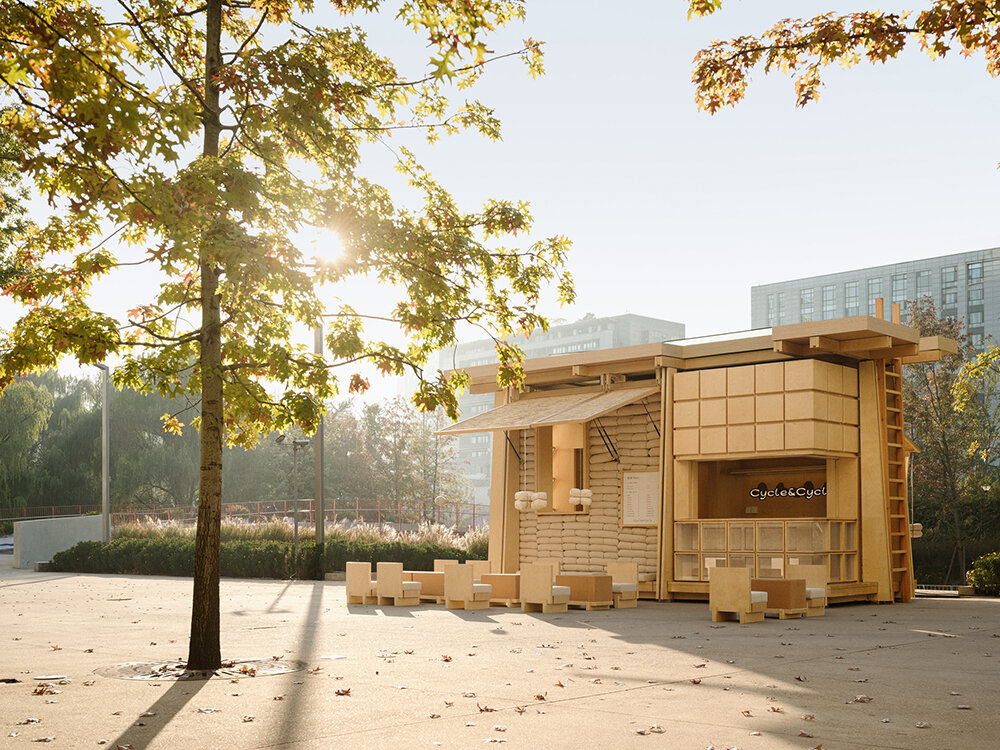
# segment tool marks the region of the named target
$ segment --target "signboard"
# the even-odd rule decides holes
[[[659,471],[623,471],[621,485],[621,526],[656,526],[659,518],[660,492]]]

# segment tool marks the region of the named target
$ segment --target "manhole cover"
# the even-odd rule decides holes
[[[238,658],[223,660],[223,667],[214,671],[200,671],[186,670],[184,660],[162,662],[131,662],[98,669],[94,672],[107,678],[134,680],[206,680],[215,677],[237,678],[246,677],[259,677],[290,673],[304,669],[306,663],[291,660],[268,658]]]

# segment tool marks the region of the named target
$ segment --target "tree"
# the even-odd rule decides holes
[[[716,41],[696,55],[693,77],[698,107],[713,113],[726,106],[733,106],[744,98],[752,69],[761,64],[767,73],[776,70],[795,76],[796,104],[802,106],[818,98],[822,82],[820,70],[831,64],[849,67],[863,60],[880,64],[897,57],[909,43],[915,42],[933,58],[943,57],[956,46],[964,56],[979,51],[985,52],[988,72],[995,77],[1000,71],[1000,53],[996,41],[1000,26],[994,3],[977,0],[933,0],[928,8],[918,13],[902,12],[861,11],[843,15],[828,13],[809,19],[784,19],[758,36],[746,35],[727,41]],[[721,9],[722,0],[689,0],[689,15],[706,15]]]
[[[332,6],[345,22],[339,29],[316,25],[310,0],[119,0],[117,15],[81,0],[17,0],[0,4],[0,86],[22,107],[0,123],[25,145],[24,171],[52,206],[52,217],[18,245],[16,258],[27,270],[3,290],[28,308],[2,346],[1,386],[24,370],[52,367],[66,354],[85,364],[120,356],[115,385],[194,399],[200,412],[189,422],[200,430],[199,510],[188,668],[213,669],[220,665],[218,562],[223,445],[253,445],[261,435],[297,424],[313,431],[322,404],[344,383],[365,388],[354,364],[366,359],[388,374],[412,370],[420,380],[414,403],[455,412],[454,390],[468,379],[424,370],[430,353],[454,342],[458,323],[483,325],[497,337],[503,383],[519,382],[518,351],[504,340],[515,331],[546,326],[535,308],[548,283],[556,283],[562,300],[572,298],[571,279],[560,271],[569,242],[558,236],[513,249],[503,241],[531,229],[526,205],[493,199],[476,212],[462,211],[407,148],[398,148],[398,168],[423,203],[419,209],[396,206],[385,189],[360,172],[363,145],[382,142],[395,127],[424,130],[431,139],[466,128],[496,139],[500,124],[490,109],[475,100],[453,105],[446,94],[474,83],[490,60],[486,42],[492,30],[524,16],[523,0],[471,0],[462,4],[400,0],[396,18],[428,40],[431,53],[429,74],[407,79],[367,44],[357,18],[381,8],[380,0],[340,0]],[[399,292],[399,301],[385,312],[341,304],[325,336],[331,362],[296,344],[295,326],[316,327],[324,310],[314,284],[337,283],[343,295],[363,275]],[[95,306],[87,292],[96,279],[118,273],[128,263],[146,263],[159,270],[159,292],[138,298],[125,317]],[[337,233],[345,249],[337,261],[309,271],[298,233],[309,226]],[[367,337],[365,324],[370,317],[392,320],[409,336],[406,346]],[[540,46],[530,39],[519,52],[534,75],[541,71]],[[181,430],[181,413],[166,418],[167,429]]]
[[[15,238],[26,229],[25,210],[23,203],[25,195],[20,183],[18,168],[23,151],[21,145],[10,132],[0,129],[0,289],[16,277],[20,270],[18,265],[9,253],[9,248]],[[4,119],[12,110],[8,107],[0,107],[0,120]]]
[[[9,385],[0,395],[0,504],[4,507],[17,507],[26,504],[24,494],[14,495],[14,489],[22,477],[27,474],[33,455],[37,452],[38,442],[52,411],[53,399],[48,391],[27,380],[19,380]]]

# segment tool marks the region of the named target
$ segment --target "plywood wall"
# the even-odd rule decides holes
[[[858,453],[858,403],[857,370],[818,360],[805,359],[791,361],[677,373],[674,380],[674,454],[679,457],[709,456],[811,450]]]
[[[638,561],[641,573],[656,573],[658,528],[620,528],[620,471],[658,470],[660,440],[650,416],[658,423],[660,416],[660,401],[658,395],[647,398],[645,408],[640,404],[629,405],[600,420],[620,455],[620,463],[611,459],[595,423],[590,423],[587,438],[589,457],[589,486],[593,493],[593,503],[588,513],[576,515],[524,512],[519,515],[519,547],[521,564],[542,559],[559,559],[565,571],[602,572],[607,562],[617,560]],[[525,489],[534,490],[534,443],[530,436],[525,443]]]

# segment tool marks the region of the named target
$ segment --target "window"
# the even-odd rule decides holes
[[[834,285],[827,285],[822,288],[822,320],[828,320],[835,317],[835,305],[836,289]]]
[[[979,286],[968,289],[968,304],[971,305],[982,304],[984,299],[984,290],[982,286]]]
[[[953,307],[957,306],[957,291],[943,291],[943,307]]]
[[[767,325],[772,326],[776,324],[776,296],[770,293],[767,297]]]
[[[918,271],[916,277],[916,296],[926,296],[931,294],[931,271]]]
[[[584,489],[584,449],[586,442],[586,423],[569,423],[535,428],[535,445],[537,453],[536,490],[549,493],[549,510],[556,512],[569,512],[575,510],[576,506],[570,504],[569,490],[573,488]]]
[[[943,268],[941,273],[942,275],[942,286],[953,286],[957,284],[957,267],[953,266]]]
[[[804,289],[800,291],[800,315],[801,321],[811,321],[814,317],[814,289]]]
[[[983,275],[984,271],[983,266],[983,261],[976,262],[967,264],[967,280],[968,284],[973,284],[983,282]]]
[[[973,346],[977,349],[983,349],[983,342],[984,338],[983,333],[979,332],[970,333],[970,341]]]
[[[982,311],[976,311],[974,312],[970,312],[968,316],[968,326],[979,326],[983,325],[984,315]]]
[[[898,274],[892,276],[892,303],[903,303],[906,299],[907,279],[905,274]]]
[[[867,281],[868,301],[868,315],[874,317],[876,314],[876,300],[883,299],[882,283],[882,279],[870,279]]]
[[[849,317],[860,315],[859,296],[859,282],[847,282],[845,285],[845,315]]]

